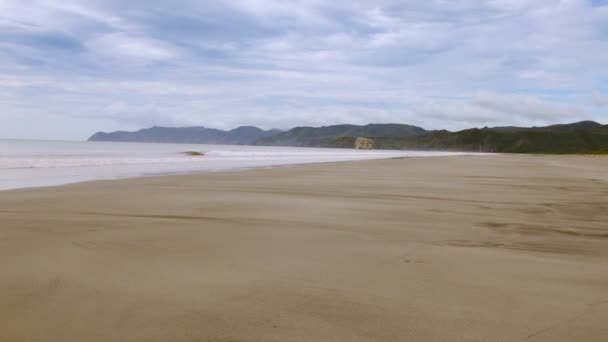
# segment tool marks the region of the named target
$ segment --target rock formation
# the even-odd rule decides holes
[[[371,139],[366,138],[362,137],[358,137],[355,141],[354,145],[355,149],[361,149],[370,150],[375,148],[375,144],[373,140]]]

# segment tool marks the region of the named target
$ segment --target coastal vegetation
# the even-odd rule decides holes
[[[384,134],[380,131],[377,135],[369,134],[365,137],[373,139],[376,149],[415,150],[472,151],[477,152],[568,154],[603,154],[608,153],[608,126],[589,121],[585,121],[571,124],[529,128],[517,127],[474,128],[455,132],[444,130],[417,132],[413,134],[395,135]],[[352,148],[355,144],[357,137],[349,135],[318,137],[320,136],[312,134],[308,136],[302,136],[295,142],[297,146],[329,147],[338,148]],[[277,136],[266,138],[258,142],[273,144],[276,140],[280,144],[284,142],[281,135],[289,135],[289,131]]]
[[[580,154],[608,154],[608,126],[591,121],[580,122],[540,127],[495,127],[474,128],[453,132],[446,130],[428,130],[416,126],[401,124],[338,125],[319,127],[297,127],[287,131],[271,130],[264,130],[254,127],[242,127],[229,131],[214,130],[202,127],[170,128],[155,127],[134,132],[97,133],[88,140],[155,142],[165,142],[227,144],[245,144],[271,146],[323,147],[340,148],[357,148],[356,138],[366,138],[372,140],[374,149],[467,151],[482,152],[513,153]]]

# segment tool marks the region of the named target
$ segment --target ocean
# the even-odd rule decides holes
[[[19,140],[0,140],[0,190],[59,185],[94,180],[102,180],[157,175],[182,174],[198,172],[232,170],[300,164],[412,157],[471,155],[476,153],[400,151],[374,150],[370,151],[343,149],[222,145],[202,145],[142,143],[96,142]],[[204,156],[186,155],[188,151],[204,153]]]

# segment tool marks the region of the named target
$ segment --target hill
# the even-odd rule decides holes
[[[430,131],[416,126],[401,124],[337,125],[318,127],[297,127],[284,132],[276,130],[265,130],[250,126],[243,126],[229,131],[200,127],[171,128],[167,127],[154,127],[133,132],[95,133],[89,141],[119,141],[142,142],[220,144],[237,144],[275,146],[326,147],[343,148],[353,148],[357,137],[373,138],[376,148],[381,149],[438,150],[515,153],[608,153],[608,126],[591,121],[582,121],[569,124],[563,124],[540,127],[493,127],[475,128],[454,132],[443,130]]]
[[[439,150],[514,153],[546,153],[555,154],[578,153],[608,153],[608,125],[602,125],[595,122],[586,121],[569,124],[527,128],[519,127],[474,128],[456,132],[442,131],[428,131],[422,134],[400,137],[373,137],[377,147],[381,149]],[[326,141],[325,147],[344,147],[353,146],[355,139],[348,137],[338,137]]]
[[[345,124],[320,127],[297,127],[285,132],[259,139],[255,143],[256,145],[275,146],[296,146],[319,147],[325,147],[332,146],[333,142],[336,138],[347,137],[353,138],[362,137],[407,137],[422,134],[427,132],[425,129],[415,126],[403,124],[370,124],[362,126],[358,125],[349,125]],[[338,146],[341,147],[353,147],[351,143],[349,146]]]
[[[178,128],[153,126],[154,127],[133,132],[120,131],[108,133],[100,132],[96,133],[87,140],[92,141],[140,142],[174,143],[197,144],[226,144],[249,145],[262,138],[280,133],[278,130],[263,130],[259,128],[250,126],[242,126],[232,130],[228,131],[203,127],[186,127]]]

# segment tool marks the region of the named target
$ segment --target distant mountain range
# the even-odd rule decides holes
[[[88,141],[117,141],[179,143],[230,144],[280,146],[352,148],[357,137],[372,138],[377,149],[439,150],[520,153],[608,153],[608,126],[591,121],[582,121],[577,123],[555,125],[540,127],[511,127],[475,128],[454,132],[443,130],[427,130],[416,126],[400,124],[338,125],[319,127],[297,127],[287,131],[271,130],[263,130],[256,127],[246,126],[227,131],[202,127],[186,127],[182,128],[154,127],[133,132],[96,133]]]
[[[251,145],[260,139],[282,133],[278,130],[263,130],[259,128],[251,126],[242,126],[229,131],[202,127],[187,127],[179,128],[154,126],[154,127],[133,132],[120,131],[108,133],[99,132],[90,137],[89,141],[141,142],[172,143],[197,144],[220,144]]]

